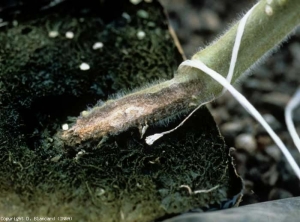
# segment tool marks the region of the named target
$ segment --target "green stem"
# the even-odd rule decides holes
[[[141,128],[145,125],[171,118],[181,113],[189,111],[194,107],[219,95],[222,89],[220,85],[197,69],[191,68],[184,68],[179,70],[173,79],[125,96],[116,100],[108,101],[102,106],[93,108],[91,111],[85,111],[82,116],[78,118],[76,124],[70,129],[61,133],[60,137],[67,146],[73,146],[82,142],[94,139],[98,140],[112,134],[117,134],[131,127],[138,127],[142,132]],[[261,0],[251,14],[247,21],[241,44],[232,82],[234,82],[264,55],[270,50],[276,46],[300,23],[300,0]],[[228,73],[232,52],[237,30],[237,23],[224,35],[215,42],[193,56],[192,59],[199,60],[225,77]]]

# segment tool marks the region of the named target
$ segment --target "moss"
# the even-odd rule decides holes
[[[177,65],[181,60],[168,32],[162,9],[157,2],[151,4],[143,2],[135,6],[126,1],[119,3],[121,9],[106,18],[103,11],[111,11],[115,1],[88,1],[81,3],[67,1],[52,8],[42,11],[25,11],[18,15],[8,15],[5,19],[18,20],[18,26],[9,25],[1,28],[0,37],[0,44],[4,46],[0,50],[0,154],[0,209],[8,216],[69,216],[78,221],[121,221],[150,221],[157,218],[211,205],[226,200],[239,191],[231,189],[228,167],[227,149],[207,109],[200,110],[181,128],[150,147],[141,140],[137,129],[131,129],[119,135],[109,137],[100,149],[95,149],[98,141],[90,141],[76,151],[83,149],[87,152],[76,160],[77,152],[66,152],[60,148],[59,143],[54,136],[63,123],[69,122],[89,105],[95,104],[97,100],[105,100],[109,95],[128,88],[137,87],[157,79],[171,78]],[[207,189],[219,184],[220,188],[207,194],[189,195],[186,189],[178,187],[183,184],[187,184],[193,189]],[[161,126],[150,126],[145,135],[167,129]],[[105,43],[102,50],[92,50],[93,44],[98,41]],[[79,66],[84,61],[92,67],[86,71],[79,70]],[[48,33],[52,30],[58,30],[60,34],[57,38],[49,38]],[[68,31],[73,31],[75,35],[74,39],[66,39],[63,34]],[[141,41],[135,34],[141,29],[147,34]],[[138,16],[139,8],[149,13],[149,17]],[[179,123],[180,119],[169,124],[168,129]]]

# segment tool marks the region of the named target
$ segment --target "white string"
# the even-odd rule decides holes
[[[258,3],[252,7],[245,15],[241,20],[238,27],[235,41],[232,53],[232,55],[229,70],[227,77],[226,79],[230,84],[233,76],[234,70],[236,64],[238,53],[240,47],[241,41],[245,28],[246,23],[248,18],[252,12],[255,7],[256,7]],[[227,90],[225,89],[224,88],[223,93]]]
[[[231,84],[227,82],[225,78],[215,71],[211,69],[201,62],[202,61],[196,60],[186,60],[179,66],[179,70],[182,66],[187,66],[197,68],[201,70],[212,77],[215,80],[221,84],[227,89],[244,108],[263,126],[280,149],[288,161],[298,178],[300,179],[300,169],[290,153],[281,140],[259,113],[244,96],[237,91]]]
[[[252,7],[245,15],[240,21],[238,26],[237,33],[235,41],[233,48],[230,65],[229,70],[227,77],[227,81],[230,83],[232,79],[237,59],[238,53],[240,46],[246,23],[248,18],[258,3]],[[202,103],[191,112],[178,126],[168,131],[151,135],[151,136],[146,137],[145,142],[149,145],[151,145],[157,140],[163,136],[170,133],[174,131],[184,124],[186,121],[188,119],[201,107],[211,102],[217,98],[213,98],[212,100]],[[223,95],[226,91],[225,87],[222,92],[219,96]]]
[[[300,104],[300,87],[299,87],[296,92],[291,99],[285,109],[285,119],[288,130],[292,138],[294,143],[300,153],[300,140],[296,130],[294,124],[292,120],[292,113],[295,108]]]

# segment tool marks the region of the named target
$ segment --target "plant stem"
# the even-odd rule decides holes
[[[66,146],[74,146],[88,140],[99,140],[107,136],[120,133],[131,127],[136,127],[140,129],[146,125],[169,119],[180,114],[188,111],[202,103],[211,100],[221,93],[222,87],[216,82],[212,80],[197,69],[188,67],[180,69],[173,79],[127,95],[119,99],[107,101],[103,106],[95,107],[89,111],[84,111],[73,126],[69,130],[61,132],[60,137],[64,142]],[[248,19],[241,44],[233,78],[233,83],[248,69],[257,61],[271,49],[280,43],[300,22],[300,0],[261,0],[255,8]],[[209,67],[226,77],[228,72],[231,56],[237,30],[237,23],[223,36],[203,50],[195,54],[191,59],[200,60]]]

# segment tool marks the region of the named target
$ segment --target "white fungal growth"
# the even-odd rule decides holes
[[[90,68],[89,64],[85,63],[81,63],[80,68],[81,70],[85,71],[90,69]]]
[[[59,34],[59,32],[57,31],[50,31],[48,34],[49,37],[52,38],[56,38]]]
[[[103,48],[104,44],[101,42],[98,42],[94,43],[94,44],[92,48],[95,50]]]
[[[65,37],[69,39],[73,39],[74,37],[74,33],[70,31],[68,31],[67,33],[66,31]]]
[[[69,129],[69,128],[68,124],[63,124],[62,127],[63,130],[65,131]]]
[[[273,10],[271,6],[270,5],[266,5],[265,9],[265,13],[269,16],[272,16],[273,14]]]
[[[267,4],[271,4],[273,1],[274,0],[267,0]]]
[[[146,35],[144,31],[138,31],[137,34],[137,38],[141,40],[145,38]]]

